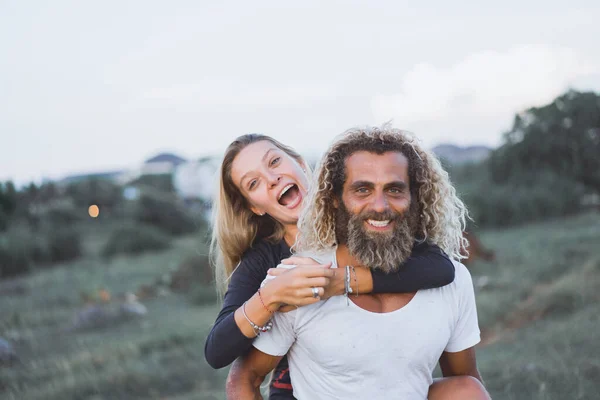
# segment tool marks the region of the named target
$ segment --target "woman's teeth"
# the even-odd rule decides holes
[[[278,197],[278,202],[284,194],[291,188],[295,185],[293,184],[288,184],[280,193]]]
[[[367,222],[371,225],[375,227],[379,227],[379,228],[387,226],[390,222],[390,220],[381,221],[373,220],[367,220]]]

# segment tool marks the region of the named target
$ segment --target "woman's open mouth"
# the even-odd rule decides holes
[[[302,195],[299,188],[296,184],[288,184],[280,193],[278,199],[278,203],[288,208],[292,209],[299,205],[302,199]]]

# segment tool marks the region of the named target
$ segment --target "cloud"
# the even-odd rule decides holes
[[[399,93],[375,95],[371,100],[371,109],[376,121],[381,122],[392,119],[406,125],[426,126],[440,137],[444,126],[456,126],[456,120],[470,120],[481,128],[483,121],[504,121],[506,127],[510,124],[514,113],[531,106],[544,104],[550,101],[583,76],[598,72],[598,63],[591,58],[581,55],[570,49],[536,45],[516,47],[504,52],[488,51],[472,54],[461,61],[446,68],[441,68],[425,63],[414,65],[401,79]],[[490,129],[501,129],[497,127],[490,126]]]

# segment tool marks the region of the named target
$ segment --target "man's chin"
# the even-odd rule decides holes
[[[378,231],[362,228],[360,234],[351,234],[348,243],[351,253],[364,265],[375,270],[381,270],[387,273],[397,271],[400,266],[410,257],[415,238],[407,232],[408,227],[401,229],[379,230]]]
[[[363,234],[364,234],[369,237],[374,238],[380,237],[383,238],[390,238],[394,236],[394,229],[392,228],[386,228],[384,229],[380,228],[366,227],[363,230]]]

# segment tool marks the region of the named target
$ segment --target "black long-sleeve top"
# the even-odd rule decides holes
[[[205,359],[214,368],[222,368],[232,363],[236,358],[245,354],[252,345],[253,338],[248,338],[241,331],[234,320],[234,312],[257,291],[267,274],[267,269],[276,267],[282,259],[291,257],[290,247],[283,240],[277,243],[261,240],[245,253],[240,264],[232,275],[224,299],[222,308],[206,340],[205,347]],[[373,293],[405,293],[444,286],[454,281],[454,265],[448,257],[438,246],[427,243],[419,243],[414,246],[411,256],[398,271],[388,274],[378,270],[372,270],[373,284]],[[271,384],[270,399],[293,399],[289,376],[287,359],[284,357],[276,369]]]

